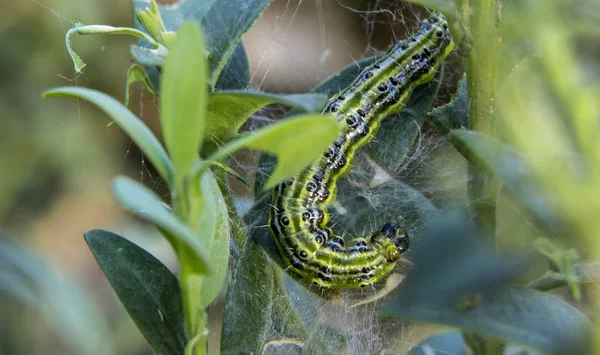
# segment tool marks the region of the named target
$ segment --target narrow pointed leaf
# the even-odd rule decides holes
[[[320,109],[324,103],[324,97],[314,94],[288,95],[278,95],[261,92],[235,91],[218,91],[210,94],[207,120],[206,135],[214,144],[221,145],[227,142],[236,135],[243,124],[251,115],[267,105],[274,103],[281,103],[292,107],[296,107],[304,111],[311,112]]]
[[[213,155],[209,160],[214,161],[230,155],[243,148],[248,148],[277,155],[278,163],[273,173],[265,185],[265,189],[272,187],[283,180],[296,174],[319,156],[334,140],[339,134],[339,126],[334,116],[307,114],[280,121],[246,136],[233,141]]]
[[[164,179],[171,184],[173,177],[173,166],[161,144],[148,127],[136,116],[118,101],[108,95],[95,90],[78,87],[60,87],[43,92],[43,98],[60,97],[73,97],[83,99],[96,105],[111,117],[129,136],[138,146]]]
[[[165,142],[174,165],[178,184],[186,177],[197,159],[204,131],[206,115],[207,95],[207,65],[204,55],[204,41],[199,24],[190,22],[182,25],[177,34],[177,38],[165,62],[161,85],[161,120]]]
[[[167,210],[158,196],[141,184],[129,178],[120,176],[113,180],[113,193],[122,205],[140,217],[145,219],[154,224],[160,229],[165,230],[173,239],[169,241],[174,245],[182,244],[191,250],[196,257],[194,264],[197,272],[207,274],[210,267],[208,254],[206,248],[207,246],[200,243],[200,238],[173,214]]]

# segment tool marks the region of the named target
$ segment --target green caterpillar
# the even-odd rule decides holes
[[[269,223],[271,232],[287,266],[294,272],[315,285],[326,288],[356,288],[373,284],[384,278],[395,266],[409,246],[409,238],[405,230],[394,222],[387,223],[378,231],[369,236],[351,239],[349,248],[344,247],[344,238],[334,234],[328,226],[329,216],[326,209],[336,197],[336,181],[349,171],[356,150],[372,138],[384,118],[401,110],[409,99],[414,88],[432,80],[438,68],[454,46],[450,36],[446,19],[440,13],[433,13],[429,18],[423,21],[415,35],[394,45],[385,56],[366,69],[346,88],[329,100],[322,113],[336,115],[343,132],[320,158],[298,175],[275,188]]]

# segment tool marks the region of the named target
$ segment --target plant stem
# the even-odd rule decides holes
[[[181,268],[180,283],[183,300],[185,325],[187,334],[190,339],[190,341],[186,347],[186,354],[195,355],[205,355],[207,350],[206,336],[201,334],[207,333],[206,326],[206,311],[201,307],[200,291],[202,284],[203,275],[198,274],[193,265],[194,256],[192,255],[192,251],[185,247],[178,248],[177,253]],[[189,212],[190,208],[188,199],[189,195],[184,183],[177,184],[176,179],[173,202],[173,210],[177,217],[188,224],[192,230],[194,226],[190,225],[194,219],[189,217]],[[194,212],[198,214],[202,214],[201,209]]]
[[[469,89],[469,128],[493,136],[495,132],[495,89],[498,37],[496,25],[497,15],[497,0],[475,0],[473,4],[474,12],[468,19],[472,46],[467,65],[467,73]],[[496,197],[498,192],[498,183],[491,173],[484,171],[470,162],[468,170],[469,177],[468,182],[468,196],[474,216],[474,220],[480,230],[493,239],[495,232]]]
[[[187,344],[190,348],[190,354],[199,355],[205,355],[207,350],[206,336],[201,334],[206,333],[206,320],[207,316],[205,311],[201,306],[200,291],[202,284],[202,276],[192,271],[190,265],[191,255],[186,255],[190,251],[183,251],[183,255],[180,255],[181,267],[180,285],[182,290],[186,330],[191,344]]]
[[[474,11],[464,19],[467,23],[472,47],[468,58],[467,69],[469,104],[469,128],[476,131],[493,136],[495,132],[495,96],[498,38],[497,28],[498,10],[502,0],[473,0],[472,6]],[[491,172],[487,171],[469,161],[467,186],[468,200],[473,214],[473,218],[482,236],[489,238],[490,244],[494,246],[496,226],[496,202],[499,189],[499,184]],[[503,343],[490,345],[489,341],[478,334],[467,332],[462,332],[463,337],[468,345],[472,354],[503,354],[506,345]],[[463,0],[463,14],[469,14],[470,6],[470,0]]]

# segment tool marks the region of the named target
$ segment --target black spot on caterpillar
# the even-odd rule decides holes
[[[407,40],[397,42],[386,55],[365,70],[346,88],[330,99],[323,110],[324,114],[336,115],[343,132],[333,144],[311,165],[298,175],[275,188],[273,195],[273,206],[270,210],[270,229],[285,262],[289,268],[312,284],[326,288],[349,288],[364,287],[380,281],[391,271],[409,246],[409,238],[405,230],[395,222],[387,222],[376,232],[368,236],[354,238],[345,246],[344,238],[335,235],[328,226],[329,218],[326,207],[334,201],[336,194],[337,180],[349,171],[355,152],[370,140],[384,118],[401,110],[409,99],[414,88],[432,80],[438,68],[453,47],[446,20],[440,13],[435,13],[420,25],[418,32]]]

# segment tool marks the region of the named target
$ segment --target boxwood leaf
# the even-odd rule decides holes
[[[400,296],[385,306],[384,312],[401,318],[446,325],[494,339],[529,346],[550,354],[573,353],[585,353],[590,323],[579,311],[565,302],[548,294],[511,285],[512,281],[527,271],[532,261],[530,257],[521,255],[500,256],[481,242],[473,226],[464,219],[446,217],[448,221],[438,220],[423,236],[411,259],[413,267],[404,283]]]
[[[242,247],[240,256],[235,265],[229,286],[226,300],[225,315],[221,340],[221,350],[222,354],[261,353],[269,349],[273,350],[275,343],[284,342],[286,338],[301,339],[306,338],[306,331],[302,320],[298,318],[289,302],[289,298],[283,292],[276,280],[277,276],[261,248],[253,240],[247,240]]]
[[[113,179],[113,193],[122,205],[140,217],[145,219],[154,224],[160,229],[166,231],[165,235],[169,238],[169,242],[175,246],[182,244],[191,251],[195,258],[193,265],[198,273],[207,274],[210,268],[209,258],[206,250],[208,246],[200,243],[201,239],[188,227],[167,209],[159,197],[147,188],[139,183],[127,177],[120,176]]]
[[[171,48],[165,63],[161,86],[161,120],[164,139],[174,165],[176,174],[176,183],[181,184],[191,171],[192,165],[196,162],[204,134],[207,100],[207,65],[204,55],[204,41],[200,26],[196,23],[190,22],[181,26],[177,34],[177,38]]]
[[[279,95],[260,92],[238,91],[218,91],[210,94],[208,108],[206,135],[215,145],[221,145],[229,141],[238,131],[244,122],[253,114],[265,106],[274,103],[281,103],[289,106],[296,107],[308,112],[315,111],[322,107],[324,100],[322,96],[315,94],[285,95]]]
[[[217,82],[215,86],[215,90],[243,90],[248,89],[250,82],[250,71],[247,53],[242,42],[240,41],[220,74]]]
[[[185,332],[182,297],[177,278],[159,260],[143,249],[119,235],[103,230],[93,230],[85,233],[85,239],[99,264],[123,305],[146,339],[157,353],[178,355],[183,354],[187,340]]]
[[[455,95],[450,102],[443,106],[437,107],[428,113],[427,117],[432,120],[438,129],[444,134],[448,134],[450,130],[460,129],[464,129],[468,127],[468,92],[466,75],[464,75],[459,84],[458,92]]]
[[[203,276],[202,283],[202,287],[200,291],[201,308],[207,307],[216,298],[219,293],[227,275],[230,251],[230,233],[231,229],[227,206],[216,179],[212,172],[208,171],[202,175],[200,183],[200,191],[205,202],[199,228],[196,232],[197,236],[202,237],[202,242],[208,252],[208,256],[210,261],[211,272],[207,275]]]
[[[339,128],[335,117],[327,115],[306,114],[283,120],[240,138],[234,140],[214,154],[205,164],[209,165],[212,161],[216,161],[226,157],[243,148],[248,148],[277,155],[278,160],[277,166],[265,185],[266,190],[287,178],[297,173],[320,155],[334,140],[339,134]]]
[[[47,91],[42,94],[44,98],[67,96],[84,99],[96,105],[111,117],[129,136],[134,141],[157,170],[166,182],[170,184],[173,182],[173,166],[165,150],[149,128],[136,116],[118,101],[108,95],[95,90],[79,87],[59,87]]]
[[[206,35],[207,45],[207,49],[210,54],[209,59],[211,71],[210,78],[211,85],[214,87],[224,67],[240,41],[242,36],[247,32],[269,4],[272,0],[218,0],[213,2],[201,21]]]

